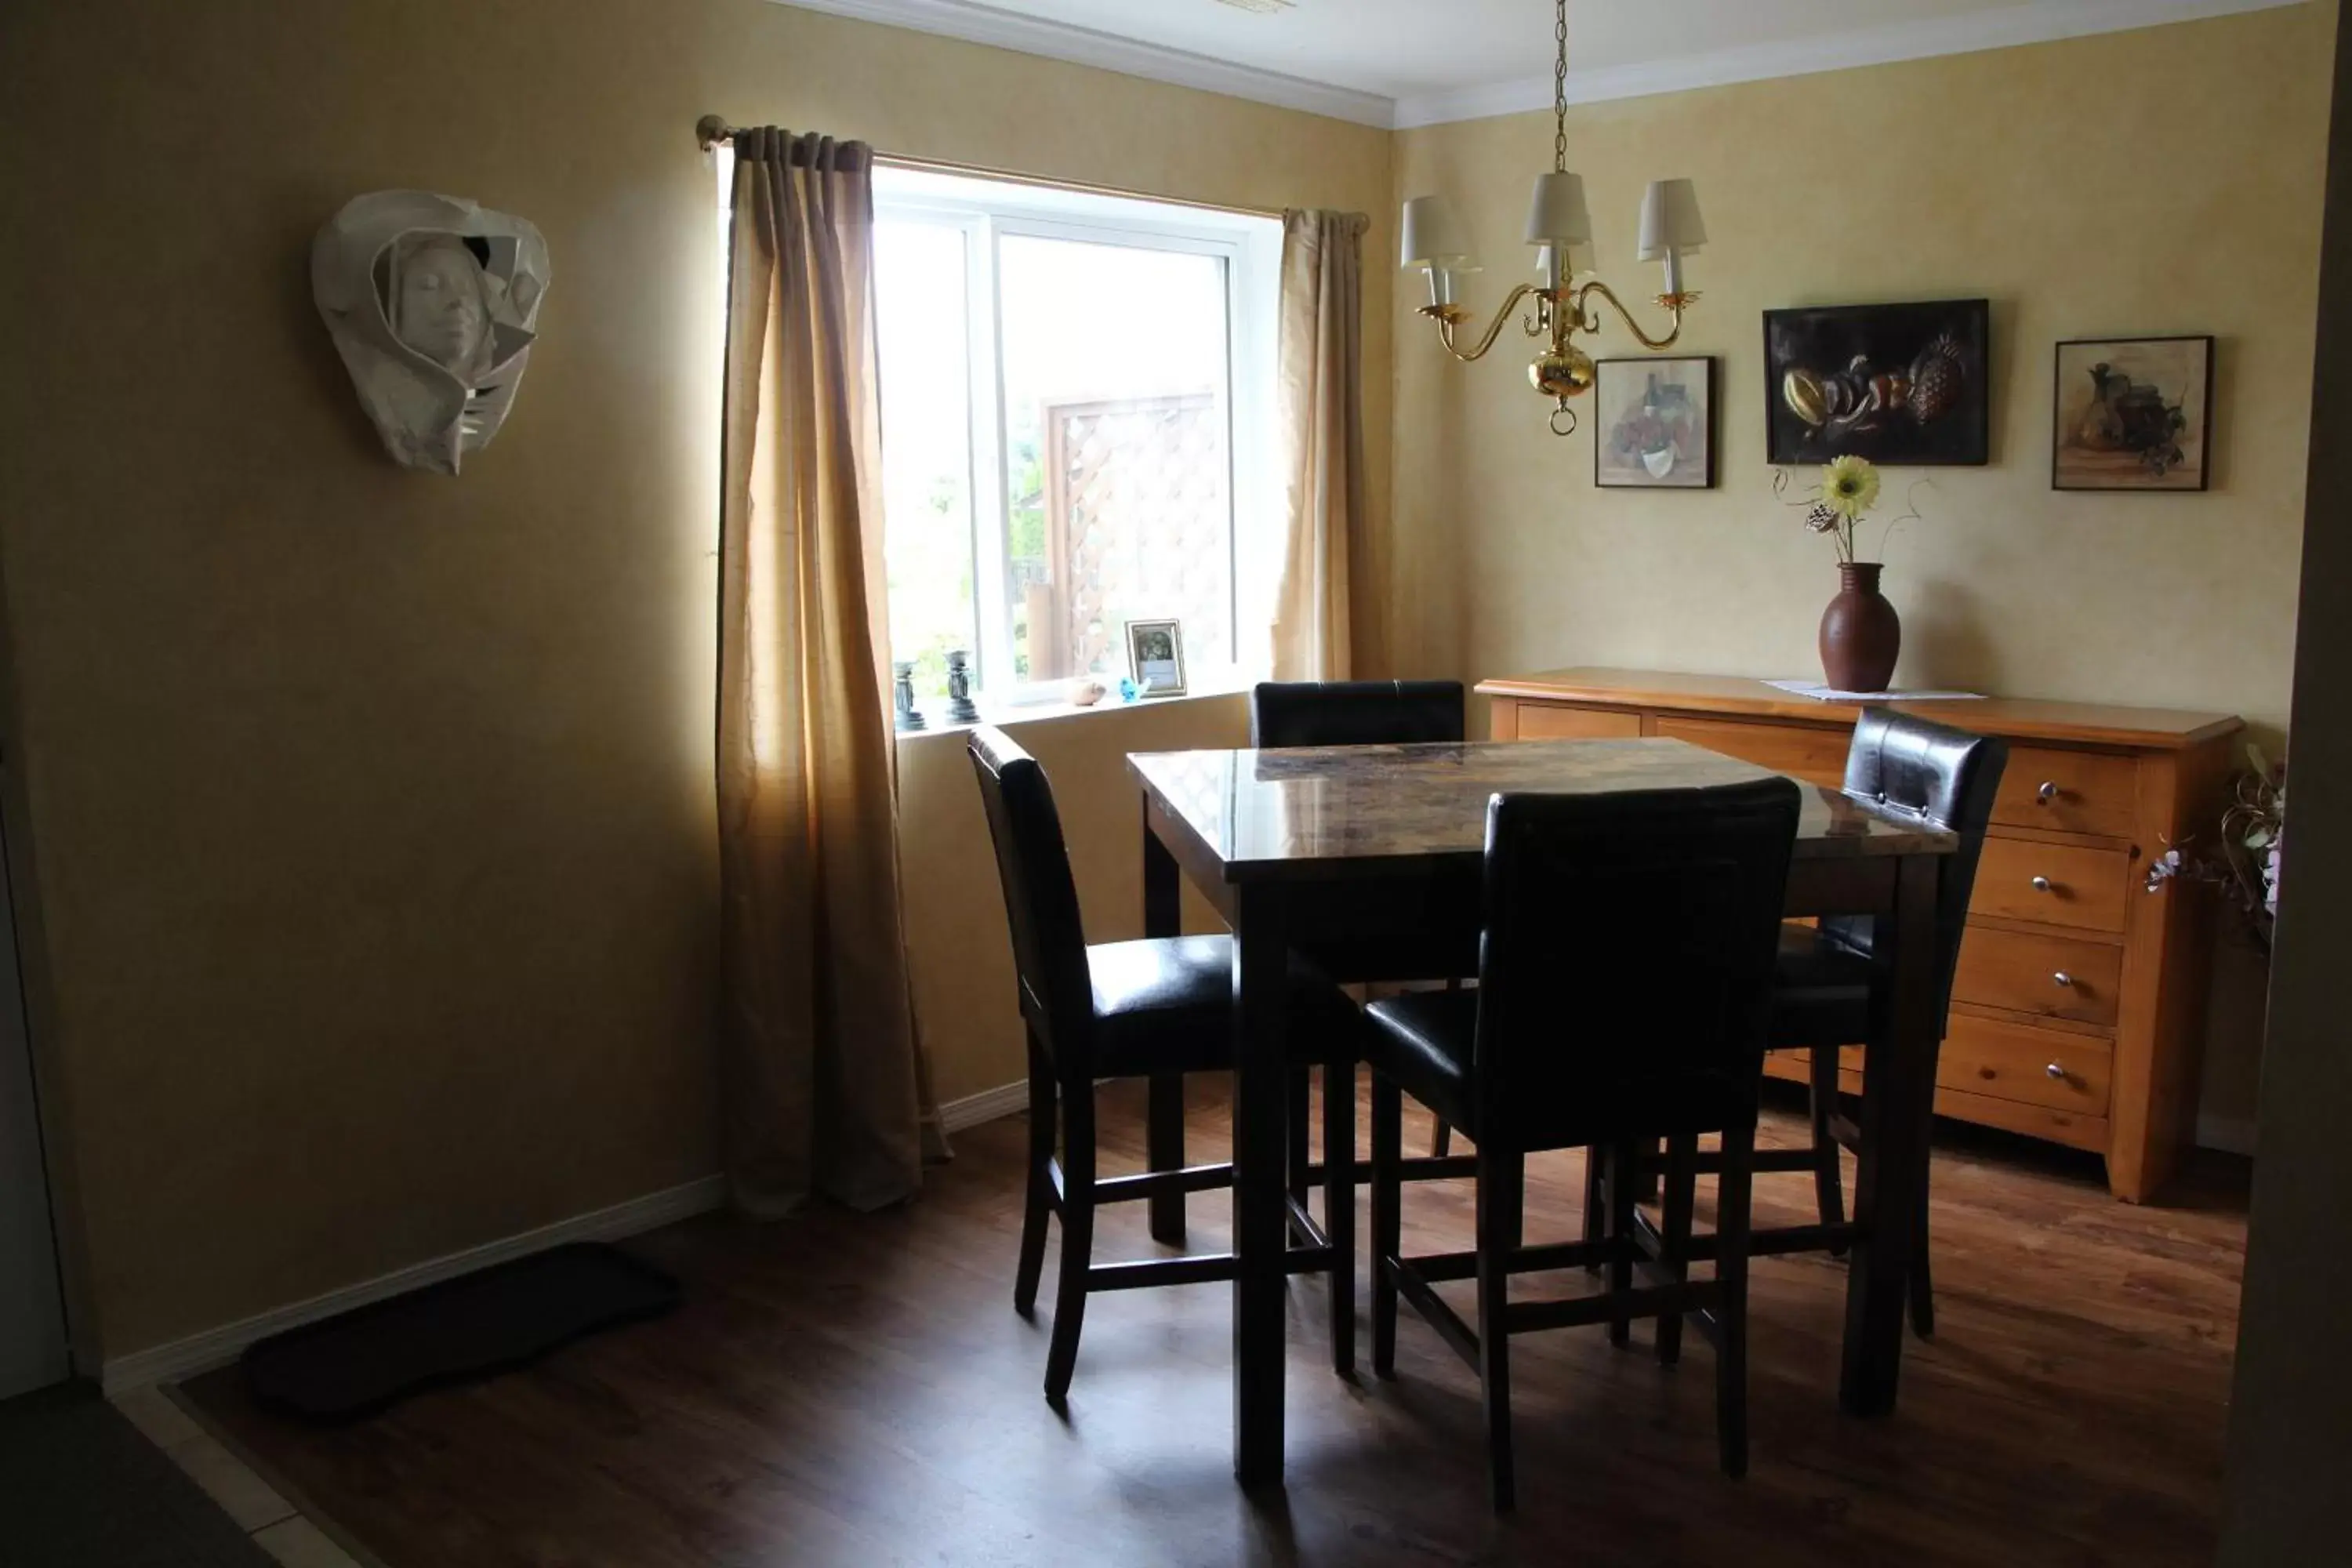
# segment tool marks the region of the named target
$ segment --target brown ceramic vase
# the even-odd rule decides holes
[[[1840,563],[1841,589],[1825,611],[1820,626],[1819,648],[1827,684],[1833,689],[1864,692],[1885,691],[1890,683],[1900,652],[1901,628],[1898,614],[1879,591],[1882,563]]]

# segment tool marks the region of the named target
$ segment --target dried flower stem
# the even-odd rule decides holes
[[[1921,488],[1934,489],[1933,479],[1923,479],[1915,482],[1906,493],[1906,511],[1888,521],[1882,536],[1881,557],[1885,555],[1894,532],[1906,521],[1925,521],[1916,505],[1916,492]]]

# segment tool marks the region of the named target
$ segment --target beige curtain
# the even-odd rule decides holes
[[[1360,631],[1374,588],[1370,574],[1361,389],[1361,250],[1370,220],[1363,215],[1320,211],[1286,212],[1280,291],[1278,423],[1287,484],[1288,535],[1273,627],[1273,672],[1277,679],[1345,679],[1370,651]]]
[[[877,353],[871,286],[872,156],[865,145],[762,128],[736,137],[722,468],[718,778],[722,880],[724,1155],[736,1205],[755,1215],[782,1214],[814,1190],[864,1209],[911,1195],[939,1130],[912,1010],[902,924],[893,735],[887,710],[887,586],[882,556]]]

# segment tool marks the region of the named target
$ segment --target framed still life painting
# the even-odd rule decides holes
[[[1714,357],[1652,358],[1603,360],[1596,363],[1595,398],[1594,483],[1601,488],[1706,489],[1716,485],[1716,386],[1717,361]]]
[[[2056,345],[2053,488],[2061,490],[2203,491],[2208,488],[2215,339],[2210,336],[2063,341]]]
[[[1989,461],[1989,304],[1984,299],[1895,304],[1788,309],[1765,311],[1769,461],[1784,466],[1817,464],[1848,454],[1883,466],[1982,465]]]

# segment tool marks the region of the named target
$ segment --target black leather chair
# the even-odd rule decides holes
[[[969,742],[994,847],[1012,937],[1021,1011],[1027,1026],[1029,1074],[1029,1171],[1014,1296],[1023,1316],[1034,1310],[1049,1214],[1061,1220],[1063,1249],[1045,1391],[1058,1405],[1067,1396],[1088,1292],[1234,1279],[1231,1254],[1096,1265],[1090,1254],[1097,1205],[1231,1186],[1231,1163],[1105,1179],[1096,1174],[1094,1091],[1097,1080],[1227,1069],[1234,1060],[1231,938],[1198,936],[1087,945],[1051,784],[1034,759],[1001,731],[982,726]],[[1344,1162],[1329,1181],[1327,1215],[1349,1216],[1328,1235],[1296,1204],[1290,1223],[1307,1244],[1292,1248],[1292,1272],[1328,1271],[1335,1367],[1352,1374],[1354,1323],[1353,1165]],[[1347,995],[1301,961],[1293,967],[1290,1036],[1303,1060],[1353,1066],[1364,1029],[1361,1015]],[[1327,1143],[1353,1147],[1354,1098],[1331,1096],[1325,1107]],[[1062,1155],[1055,1158],[1056,1107],[1061,1121]]]
[[[1276,748],[1462,742],[1465,730],[1464,686],[1454,681],[1359,681],[1335,682],[1260,683],[1251,693],[1250,744],[1256,748]],[[1345,934],[1347,906],[1342,904],[1317,921],[1318,928],[1340,931],[1309,951],[1318,968],[1340,984],[1396,981],[1456,980],[1476,970],[1475,937],[1435,943],[1423,937],[1370,931],[1360,937]],[[1430,925],[1442,931],[1450,925],[1443,912],[1433,911]],[[1466,909],[1454,912],[1469,921],[1475,912]],[[1349,905],[1361,902],[1341,894]]]
[[[1819,927],[1787,924],[1780,934],[1769,1048],[1810,1050],[1811,1144],[1807,1149],[1765,1152],[1755,1159],[1759,1172],[1809,1172],[1814,1176],[1821,1231],[1758,1232],[1752,1244],[1757,1254],[1822,1249],[1843,1253],[1843,1206],[1840,1150],[1859,1148],[1858,1128],[1840,1110],[1839,1047],[1867,1041],[1878,1026],[1886,988],[1874,954],[1874,922],[1866,917],[1823,921]],[[1935,941],[1938,1021],[1948,1016],[1954,977],[1984,837],[2007,760],[2005,742],[1876,707],[1859,720],[1849,751],[1844,792],[1882,810],[1957,833],[1960,847],[1943,862],[1937,889]],[[1919,1247],[1908,1288],[1913,1328],[1923,1338],[1934,1332],[1933,1295],[1923,1208]]]
[[[1251,697],[1250,743],[1255,748],[1276,748],[1462,742],[1466,733],[1465,687],[1458,681],[1374,681],[1259,682]],[[1384,932],[1345,935],[1350,897],[1344,889],[1329,894],[1336,907],[1320,912],[1318,926],[1342,933],[1308,950],[1318,967],[1340,984],[1444,980],[1454,988],[1478,965],[1475,937],[1437,942]],[[1291,1122],[1294,1197],[1319,1176],[1307,1159],[1304,1140],[1307,1119],[1302,1110],[1293,1109]],[[1435,931],[1471,931],[1473,912],[1465,910],[1430,910],[1427,924]],[[1441,1121],[1433,1130],[1433,1158],[1447,1154],[1450,1129]],[[1295,1104],[1304,1106],[1307,1089],[1303,1079],[1292,1089]]]
[[[1414,681],[1263,682],[1253,689],[1251,712],[1251,745],[1269,748],[1458,742],[1465,737],[1465,689],[1459,681]]]
[[[1690,1313],[1717,1348],[1720,1461],[1735,1476],[1746,1468],[1746,1293],[1749,1177],[1777,943],[1801,795],[1792,780],[1776,779],[1718,788],[1591,795],[1497,795],[1487,820],[1482,963],[1475,993],[1416,993],[1374,1003],[1366,1055],[1373,1069],[1372,1240],[1374,1367],[1392,1375],[1400,1292],[1482,1376],[1495,1507],[1513,1505],[1508,1343],[1512,1333],[1603,1321],[1622,1343],[1633,1316],[1661,1317],[1660,1358],[1675,1359],[1665,1328]],[[1715,1277],[1694,1282],[1686,1273],[1635,1292],[1634,1268],[1651,1264],[1627,1212],[1585,1242],[1528,1247],[1521,1236],[1526,1155],[1539,1151],[1582,1146],[1628,1176],[1646,1144],[1661,1139],[1682,1159],[1707,1131],[1722,1134]],[[1401,1257],[1401,1093],[1408,1093],[1466,1131],[1477,1147],[1476,1244],[1474,1252]],[[1511,1275],[1597,1265],[1609,1270],[1606,1293],[1560,1300],[1508,1302]],[[1433,1292],[1435,1282],[1475,1277],[1479,1300],[1475,1331]],[[1668,1237],[1687,1248],[1690,1206],[1667,1215]],[[1611,1186],[1630,1211],[1633,1184],[1622,1178]]]

